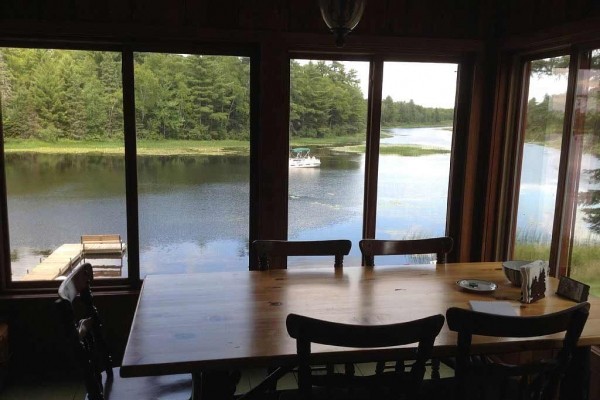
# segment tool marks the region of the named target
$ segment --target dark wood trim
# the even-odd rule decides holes
[[[259,85],[260,89],[269,88],[269,90],[261,90],[259,94],[258,133],[254,138],[256,142],[254,146],[256,161],[253,171],[256,186],[252,192],[255,196],[251,208],[255,214],[252,230],[254,235],[253,240],[264,239],[286,240],[288,232],[288,197],[289,113],[290,90],[289,88],[290,62],[288,50],[277,41],[262,43],[260,50],[260,68]],[[250,270],[258,269],[258,261],[251,251]],[[282,268],[286,266],[285,260],[275,260]]]
[[[128,244],[128,276],[130,284],[134,287],[140,287],[139,232],[138,182],[137,177],[137,153],[135,111],[135,85],[133,51],[131,48],[126,48],[122,54],[123,103],[125,146],[125,168],[126,196]]]
[[[471,220],[472,231],[469,239],[471,243],[470,260],[480,260],[491,261],[497,259],[497,236],[502,205],[501,199],[503,175],[500,173],[504,154],[503,142],[506,113],[506,94],[510,78],[510,58],[505,56],[500,50],[501,39],[505,32],[507,3],[495,1],[486,3],[482,11],[481,21],[488,21],[486,27],[480,30],[486,32],[485,48],[479,57],[474,77],[474,108],[471,112],[479,120],[477,153],[478,159],[474,176],[474,190],[470,193],[474,203],[473,216]],[[473,146],[468,154],[475,150]]]
[[[590,389],[589,394],[595,394],[600,393],[600,346],[591,346],[590,357]]]
[[[0,292],[5,291],[10,284],[12,272],[11,269],[10,246],[8,215],[8,206],[5,163],[4,140],[2,110],[2,100],[0,95],[0,261],[2,264],[0,268]]]
[[[493,93],[494,101],[493,113],[489,124],[490,136],[488,145],[489,153],[485,199],[483,203],[485,207],[483,236],[482,240],[481,259],[487,261],[495,261],[501,259],[502,238],[506,236],[506,210],[503,206],[506,202],[506,187],[508,176],[508,168],[506,148],[506,136],[507,128],[510,124],[508,120],[512,107],[509,94],[517,92],[514,86],[513,62],[511,57],[496,54],[495,59],[497,66],[496,72],[497,76],[495,89]],[[484,152],[483,145],[480,151]],[[483,126],[482,131],[487,127]]]
[[[260,237],[260,233],[258,216],[260,212],[260,204],[257,200],[260,194],[259,188],[260,176],[260,161],[258,157],[260,150],[259,144],[261,139],[260,128],[260,119],[261,111],[260,102],[261,96],[260,83],[261,53],[255,49],[250,59],[250,150],[249,205],[249,244],[248,242],[249,266],[250,270],[259,270],[258,259],[250,245],[252,243]]]
[[[47,288],[36,292],[29,290],[21,292],[15,291],[11,291],[0,294],[0,301],[7,300],[11,300],[46,299],[53,300],[57,299],[57,292],[58,288],[52,289]],[[133,289],[129,286],[115,287],[109,287],[105,288],[100,286],[93,286],[94,296],[103,296],[126,295],[139,295],[141,289]]]
[[[506,148],[511,150],[508,161],[508,174],[509,180],[507,193],[508,193],[506,206],[508,211],[506,216],[509,235],[504,241],[503,258],[509,260],[513,258],[514,246],[516,239],[518,209],[520,188],[521,171],[523,154],[525,121],[527,117],[527,111],[530,74],[530,63],[516,57],[513,71],[516,81],[514,84],[516,91],[512,97],[512,101],[515,102],[514,113],[511,117],[512,124],[507,131],[507,144]]]
[[[124,42],[125,45],[132,49],[134,53],[139,52],[178,54],[194,54],[212,56],[225,56],[250,57],[256,54],[255,46],[246,44],[228,43],[217,45],[214,43],[202,43],[186,40],[188,41],[181,41],[165,43],[139,42]]]
[[[97,42],[110,43],[120,43],[124,40],[134,47],[136,43],[161,43],[166,45],[176,43],[202,43],[203,46],[212,44],[216,47],[233,43],[252,44],[281,40],[283,46],[301,51],[322,53],[327,52],[333,53],[374,54],[393,49],[403,49],[408,53],[429,57],[434,56],[446,57],[450,52],[458,55],[483,49],[483,40],[471,37],[461,38],[409,35],[384,35],[364,34],[357,31],[349,35],[343,48],[338,48],[332,36],[325,28],[310,32],[291,32],[280,30],[233,28],[235,29],[206,28],[178,25],[156,25],[152,28],[145,24],[134,22],[115,22],[111,23],[63,21],[59,22],[21,21],[4,20],[0,29],[0,36],[7,39],[21,41],[44,40],[68,43],[75,41],[92,44]]]
[[[186,40],[171,42],[166,41],[158,42],[134,41],[127,39],[111,42],[104,42],[100,41],[96,42],[83,40],[79,41],[67,41],[44,39],[12,39],[2,38],[0,41],[0,47],[29,48],[69,50],[96,51],[105,51],[122,52],[124,48],[130,49],[134,52],[153,52],[179,54],[195,54],[225,56],[226,55],[246,57],[250,57],[256,53],[255,46],[246,44],[232,43],[217,44]]]
[[[92,42],[71,42],[59,41],[37,40],[9,39],[5,38],[0,39],[0,47],[18,48],[22,48],[26,49],[30,48],[43,49],[92,51],[105,51],[120,52],[124,49],[122,43]]]
[[[476,170],[470,173],[474,178],[474,184],[466,194],[465,198],[472,198],[473,205],[473,215],[471,220],[472,230],[470,237],[470,256],[469,261],[494,260],[491,254],[488,236],[494,237],[493,227],[497,226],[497,219],[490,219],[489,209],[497,207],[496,199],[499,194],[497,190],[501,177],[497,172],[502,149],[501,133],[496,129],[497,117],[494,106],[500,102],[506,88],[500,85],[508,83],[501,74],[503,65],[498,48],[498,41],[494,32],[492,32],[486,46],[486,51],[482,54],[478,63],[480,67],[476,70],[474,87],[475,108],[470,113],[474,119],[478,119],[478,141],[477,146],[471,146],[467,154],[472,154],[475,150],[479,156],[476,165],[470,166]],[[500,112],[505,111],[502,107]],[[488,195],[491,191],[493,196]],[[472,129],[477,129],[474,125]]]
[[[481,40],[467,40],[417,37],[383,37],[350,35],[343,48],[336,47],[332,38],[316,34],[282,34],[282,38],[287,46],[295,52],[306,54],[326,54],[329,59],[334,56],[342,54],[347,59],[352,56],[357,57],[365,57],[385,54],[386,61],[402,61],[431,62],[436,60],[442,62],[459,62],[461,57],[469,53],[482,51],[485,43]]]
[[[383,79],[384,62],[383,58],[378,56],[373,58],[370,64],[368,99],[367,130],[365,157],[364,193],[363,208],[363,228],[362,237],[371,239],[375,238],[376,226],[377,193],[381,121],[381,111]]]
[[[503,41],[502,49],[512,51],[518,51],[524,54],[529,51],[539,51],[539,49],[552,49],[567,48],[574,43],[581,43],[598,40],[600,33],[600,16],[596,16],[583,20],[571,22],[558,25],[549,29],[539,30],[533,33],[507,36]]]
[[[474,86],[476,57],[465,58],[458,66],[456,99],[454,129],[452,143],[452,149],[449,173],[449,180],[446,219],[446,236],[450,236],[454,241],[454,247],[448,258],[449,263],[469,259],[472,226],[466,226],[472,222],[473,200],[473,173],[477,160],[474,156],[469,160],[470,148],[478,139],[479,119],[476,115],[480,107],[480,93],[475,99],[474,94]]]

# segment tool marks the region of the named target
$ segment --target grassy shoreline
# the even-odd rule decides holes
[[[102,141],[92,140],[73,140],[61,139],[54,141],[45,141],[37,139],[24,139],[4,138],[4,149],[6,153],[76,154],[91,154],[124,155],[124,144],[123,139],[115,139]],[[249,140],[145,140],[137,140],[137,155],[218,155],[249,154]],[[305,147],[346,149],[341,151],[357,152],[356,147],[365,144],[365,134],[319,138],[304,138],[292,137],[290,143],[290,147]],[[438,125],[427,125],[417,124],[402,126],[385,126],[381,128],[381,138],[387,138],[393,136],[387,131],[397,128],[420,128],[424,127],[443,128],[452,124],[444,122]],[[405,152],[412,152],[412,150],[397,150],[390,149],[388,154],[401,154]],[[420,146],[406,146],[414,149]],[[393,146],[397,148],[405,146]]]
[[[143,156],[198,155],[249,155],[249,142],[240,140],[136,140],[137,154]],[[99,154],[120,156],[124,155],[124,144],[122,140],[102,141],[85,141],[59,140],[51,142],[36,140],[5,139],[4,146],[5,153],[72,154]],[[332,148],[336,151],[351,153],[365,153],[365,135],[346,136],[319,138],[292,138],[290,147]],[[412,145],[404,145],[400,146],[386,146],[381,148],[382,154],[392,154],[408,156],[448,153],[448,151],[428,148]],[[390,137],[390,133],[382,132],[382,137]]]
[[[396,155],[408,157],[413,157],[438,154],[447,154],[451,151],[444,149],[432,148],[415,145],[388,145],[380,147],[380,154],[391,155]],[[335,151],[351,153],[365,153],[365,144],[359,145],[339,147],[334,148]]]
[[[143,140],[137,140],[137,155],[210,155],[243,154],[249,152],[249,145],[248,141],[226,140],[205,141],[193,140],[167,140],[163,141]],[[55,154],[91,154],[124,155],[124,144],[121,140],[107,141],[82,141],[60,140],[53,142],[46,142],[38,140],[16,140],[6,139],[4,145],[6,153],[32,153]]]

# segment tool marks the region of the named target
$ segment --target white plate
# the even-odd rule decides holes
[[[496,290],[497,286],[494,282],[472,279],[464,279],[457,281],[457,285],[466,290],[476,292],[491,292]]]

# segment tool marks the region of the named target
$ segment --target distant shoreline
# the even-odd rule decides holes
[[[137,155],[142,156],[209,155],[248,155],[250,146],[249,141],[237,140],[137,140]],[[5,154],[25,153],[48,154],[72,154],[91,155],[96,154],[116,156],[123,156],[125,152],[123,140],[115,139],[110,141],[60,140],[49,142],[35,139],[27,140],[6,138],[4,142],[4,150]],[[365,135],[351,135],[319,138],[291,138],[290,147],[332,148],[339,151],[354,152],[364,152]],[[394,146],[395,150],[390,149],[391,154],[408,155],[422,155],[414,152],[422,146],[409,145],[407,146]],[[436,128],[447,128],[447,126],[440,126],[382,127],[381,138],[392,137],[387,131],[394,129]],[[431,154],[430,149],[425,149],[424,154]]]

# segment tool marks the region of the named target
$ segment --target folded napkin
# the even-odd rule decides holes
[[[522,281],[521,290],[521,302],[526,303],[531,303],[545,297],[546,285],[546,279],[549,271],[548,266],[548,262],[540,260],[536,260],[531,263],[524,265],[520,267]]]
[[[517,312],[509,302],[505,301],[482,301],[470,300],[469,303],[473,311],[483,312],[493,314],[511,316],[516,316]]]

